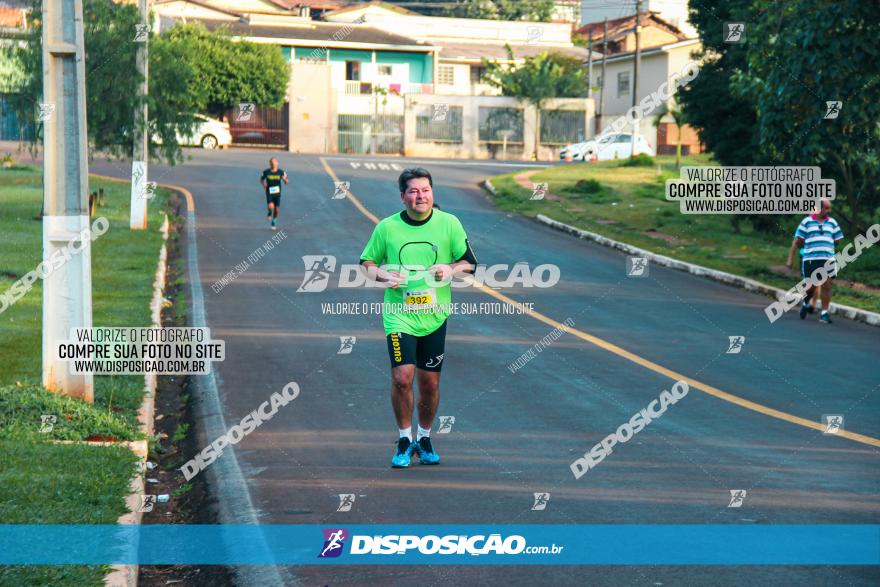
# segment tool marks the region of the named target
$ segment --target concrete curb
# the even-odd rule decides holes
[[[130,511],[119,518],[116,524],[141,524],[143,513],[139,511],[141,495],[145,493],[144,475],[148,453],[148,440],[127,443],[139,459],[139,474],[135,475],[131,482],[131,492],[126,499],[126,504]],[[166,213],[163,225],[161,229],[164,241],[160,251],[158,265],[153,284],[153,294],[150,305],[152,327],[161,327],[161,312],[166,281],[167,261],[167,242],[169,231],[169,221]],[[144,375],[145,383],[145,395],[137,416],[141,431],[147,439],[153,435],[154,427],[155,396],[157,385],[157,374],[149,373]],[[138,583],[139,566],[135,563],[125,565],[113,565],[112,570],[104,579],[104,585],[110,587],[136,587]]]
[[[592,232],[580,229],[552,219],[539,213],[535,219],[540,223],[584,240],[589,240],[607,247],[612,248],[634,255],[647,258],[656,264],[686,272],[743,289],[763,294],[780,301],[785,299],[785,292],[778,288],[744,277],[663,256]],[[874,326],[880,326],[880,314],[844,305],[831,303],[829,307],[830,313]],[[497,191],[488,179],[481,185],[495,196]]]

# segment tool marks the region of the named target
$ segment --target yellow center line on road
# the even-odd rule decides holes
[[[758,403],[745,399],[669,369],[595,336],[563,324],[534,310],[529,311],[524,305],[492,289],[475,283],[476,288],[488,295],[515,308],[519,308],[526,315],[553,327],[569,333],[578,338],[652,371],[676,380],[683,380],[691,387],[722,400],[758,413],[794,424],[822,432],[826,429],[823,424],[768,407]],[[880,439],[845,430],[840,430],[834,435],[871,446],[880,447]],[[357,208],[375,224],[379,223],[379,218],[372,214],[349,190],[348,197]],[[340,180],[322,156],[320,160],[326,172],[336,183]]]
[[[353,193],[349,190],[347,193],[347,197],[354,205],[361,212],[375,224],[379,223],[380,219],[371,212],[355,197]],[[339,179],[323,157],[318,157],[325,170],[334,182],[339,182]]]

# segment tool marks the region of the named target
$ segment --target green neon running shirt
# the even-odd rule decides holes
[[[451,288],[449,284],[433,288],[426,282],[425,273],[417,270],[421,268],[426,269],[436,264],[451,264],[465,256],[468,248],[467,237],[461,222],[453,215],[434,208],[427,220],[419,222],[408,217],[405,210],[381,220],[375,228],[360,258],[371,261],[391,271],[408,271],[409,278],[406,284],[396,288],[386,288],[384,296],[385,310],[383,314],[383,322],[386,335],[399,332],[421,337],[432,333],[448,318],[451,299]],[[403,307],[405,294],[407,303],[419,311],[405,311]],[[430,304],[438,304],[439,308],[426,310]]]

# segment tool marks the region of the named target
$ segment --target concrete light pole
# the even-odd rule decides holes
[[[40,106],[40,118],[44,124],[43,154],[44,182],[43,252],[44,264],[56,252],[65,247],[89,226],[87,141],[83,22],[82,0],[42,0],[43,102]],[[42,383],[47,389],[90,402],[94,401],[92,374],[70,374],[69,364],[56,357],[58,342],[69,340],[71,328],[92,328],[90,241],[87,237],[78,245],[82,249],[58,268],[44,273],[43,292],[42,359]]]
[[[148,146],[149,134],[147,129],[148,115],[148,108],[146,100],[148,93],[148,53],[149,23],[148,0],[139,0],[139,7],[142,19],[141,25],[135,33],[135,42],[139,43],[136,58],[137,68],[142,77],[140,92],[142,100],[142,106],[134,111],[134,141],[132,163],[131,197],[130,216],[130,229],[135,230],[147,229],[147,200],[145,196],[146,192],[148,176]]]
[[[632,107],[635,108],[638,101],[639,75],[640,59],[640,34],[641,30],[640,21],[640,17],[642,0],[637,0],[636,5],[635,38],[634,72],[632,94]],[[636,118],[633,123],[634,127],[632,138],[631,151],[631,157],[634,157],[636,153],[636,146],[639,136],[639,130],[640,119]]]

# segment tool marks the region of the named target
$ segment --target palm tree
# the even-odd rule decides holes
[[[673,97],[668,103],[663,103],[653,119],[654,126],[658,127],[667,115],[671,118],[677,129],[677,139],[675,168],[677,172],[680,169],[682,144],[682,129],[687,123],[685,114],[677,100]]]

